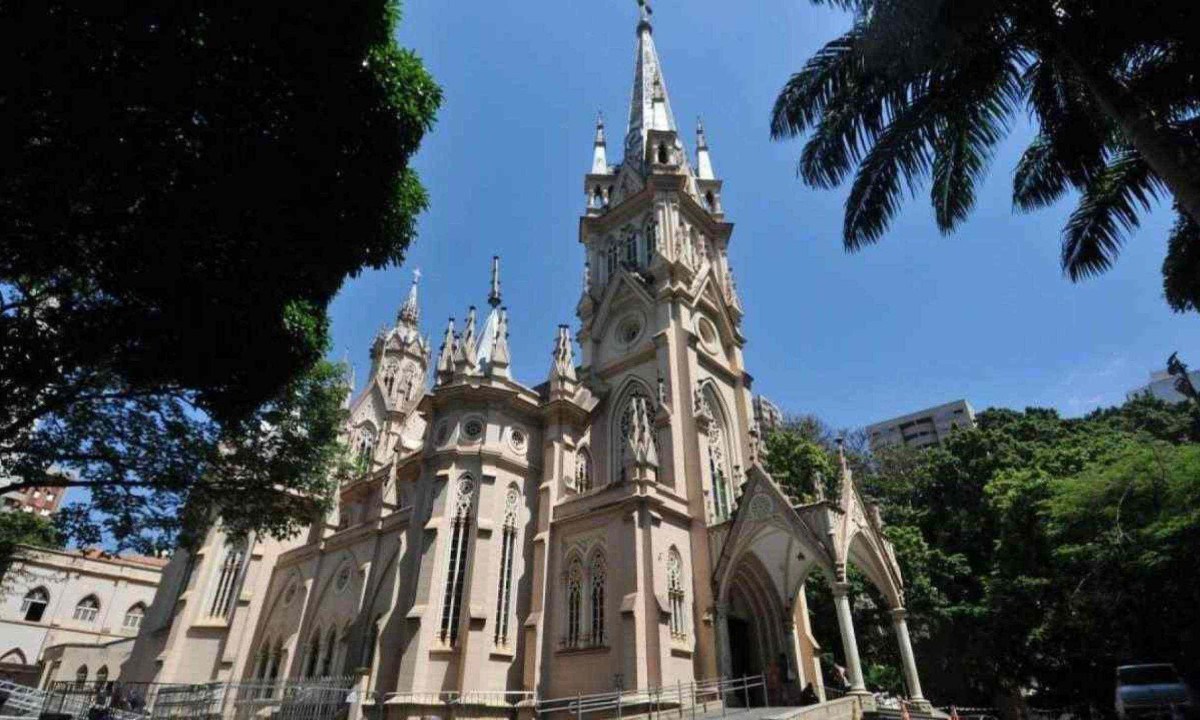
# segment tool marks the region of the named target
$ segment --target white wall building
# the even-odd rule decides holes
[[[925,447],[939,443],[956,429],[974,428],[975,424],[975,412],[967,400],[957,400],[952,402],[914,412],[870,425],[866,429],[872,450],[887,446],[902,445],[913,447]]]
[[[3,597],[0,601],[0,667],[10,677],[32,684],[38,676],[37,666],[50,647],[63,644],[93,646],[133,638],[138,632],[146,610],[155,595],[165,560],[145,557],[107,557],[96,551],[72,551],[24,547],[5,577]],[[48,674],[42,679],[52,679],[59,669],[47,667]],[[117,675],[118,667],[107,668],[112,678]],[[69,668],[72,677],[79,668]]]

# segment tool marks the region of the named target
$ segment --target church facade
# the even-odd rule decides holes
[[[809,630],[803,580],[815,567],[833,577],[852,691],[864,691],[850,614],[846,568],[857,564],[892,606],[911,697],[922,697],[904,623],[902,581],[877,512],[863,501],[844,466],[839,497],[799,506],[764,473],[751,379],[743,362],[742,308],[727,253],[733,234],[702,127],[696,129],[694,157],[685,146],[674,119],[648,15],[637,25],[634,82],[622,160],[610,165],[604,123],[598,121],[579,234],[586,258],[574,336],[566,324],[554,331],[547,377],[534,386],[511,377],[507,322],[496,259],[484,312],[471,307],[462,322],[449,321],[437,347],[422,332],[416,279],[391,328],[374,338],[367,386],[349,402],[346,440],[360,473],[340,489],[337,509],[295,541],[228,540],[216,526],[196,555],[176,558],[122,678],[164,682],[266,682],[355,674],[394,718],[425,715],[451,695],[475,717],[504,717],[535,700],[773,671],[797,688],[811,683],[823,693],[817,645]]]

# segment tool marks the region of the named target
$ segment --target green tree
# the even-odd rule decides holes
[[[0,578],[7,578],[9,568],[12,562],[19,554],[19,545],[40,547],[57,547],[61,545],[58,531],[50,521],[32,513],[16,512],[0,512]],[[0,590],[3,590],[3,581],[0,579]]]
[[[258,494],[276,486],[306,495],[333,449],[314,446],[335,439],[328,403],[338,383],[320,361],[329,344],[327,306],[348,274],[401,263],[427,197],[409,161],[432,122],[442,94],[416,57],[394,41],[399,6],[387,0],[306,6],[280,2],[38,2],[18,0],[0,5],[0,66],[22,69],[0,79],[0,337],[0,465],[29,485],[81,485],[91,488],[96,513],[113,513],[104,530],[119,538],[172,524],[162,516],[177,505],[145,505],[148,515],[125,511],[120,500],[167,494],[198,509],[208,502],[274,529],[290,525],[303,502],[279,498],[263,506]],[[276,435],[263,430],[263,419],[284,420],[278,409],[291,408],[313,425]],[[66,527],[79,540],[96,536],[79,512]],[[255,457],[242,447],[273,446],[270,458]]]
[[[1040,129],[1015,171],[1013,205],[1026,212],[1056,202],[1072,187],[1081,193],[1079,204],[1064,228],[1062,265],[1073,281],[1109,269],[1128,233],[1158,196],[1173,195],[1179,215],[1163,272],[1168,302],[1176,311],[1195,310],[1200,296],[1200,265],[1196,250],[1200,213],[1200,127],[1193,110],[1200,93],[1193,70],[1200,57],[1200,47],[1189,30],[1198,18],[1194,4],[1171,0],[1136,3],[1096,3],[1085,0],[991,0],[966,4],[927,0],[813,0],[854,11],[854,28],[820,49],[780,92],[772,114],[771,133],[778,140],[810,132],[797,172],[812,187],[835,188],[854,170],[846,206],[843,239],[847,250],[854,251],[880,240],[904,199],[928,179],[938,229],[949,234],[969,215],[994,150],[1023,106],[1029,109]]]

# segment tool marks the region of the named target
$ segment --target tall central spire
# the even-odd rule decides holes
[[[630,105],[628,128],[625,140],[625,161],[640,164],[645,155],[646,140],[649,130],[675,130],[676,126],[652,33],[650,18],[651,10],[645,0],[639,0],[640,13],[637,28],[637,45],[635,61],[635,74]]]

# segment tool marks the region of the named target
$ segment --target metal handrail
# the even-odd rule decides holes
[[[646,714],[657,717],[666,709],[682,717],[684,709],[690,709],[693,718],[697,704],[719,701],[724,715],[729,699],[741,696],[746,706],[750,705],[752,691],[761,690],[764,706],[769,706],[769,698],[764,675],[735,678],[723,677],[685,683],[681,681],[671,685],[575,695],[537,701],[537,714],[542,715],[562,713],[571,715],[578,719],[588,714],[601,713],[615,714],[619,719],[627,706],[645,706]]]

